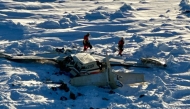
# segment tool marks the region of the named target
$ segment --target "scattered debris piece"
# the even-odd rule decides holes
[[[144,94],[143,94],[138,97],[141,98],[145,96]]]
[[[63,91],[68,92],[70,90],[68,86],[66,85],[68,84],[62,83],[59,87],[60,90],[65,90]]]
[[[72,92],[70,92],[70,99],[75,100],[76,98],[75,94]]]
[[[104,100],[108,101],[110,99],[106,98],[102,98],[102,100]]]
[[[64,96],[62,96],[61,95],[60,100],[64,101],[68,99]]]

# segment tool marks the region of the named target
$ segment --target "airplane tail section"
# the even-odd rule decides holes
[[[82,76],[71,78],[70,83],[71,85],[76,86],[83,86],[90,85],[101,86],[99,87],[103,86],[106,86],[107,85],[107,81],[104,80],[108,79],[106,77],[106,73],[101,73],[97,74],[93,74],[84,76]]]
[[[118,72],[114,72],[118,75],[122,77],[118,79],[120,80],[118,81],[120,81],[124,84],[131,84],[145,82],[144,75],[143,73],[130,73]]]

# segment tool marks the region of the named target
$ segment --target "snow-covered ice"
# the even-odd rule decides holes
[[[189,53],[190,47],[189,35],[190,29],[190,4],[189,0],[102,0],[5,0],[0,0],[0,46],[1,52],[5,52],[11,54],[18,54],[31,55],[51,51],[56,47],[76,47],[81,51],[83,48],[82,43],[83,37],[88,31],[91,35],[90,40],[94,48],[88,52],[95,52],[104,55],[107,50],[110,56],[117,57],[117,53],[115,49],[120,38],[124,36],[125,42],[125,46],[122,59],[127,60],[137,60],[143,57],[154,57],[167,62],[168,68],[149,68],[151,69],[136,68],[126,69],[118,67],[115,69],[127,72],[130,71],[144,73],[146,83],[135,87],[131,87],[127,85],[112,91],[116,93],[110,93],[110,89],[99,88],[95,86],[74,87],[69,84],[69,77],[59,74],[59,69],[50,64],[28,63],[18,63],[2,58],[0,60],[0,109],[90,109],[107,108],[112,109],[161,108],[171,109],[172,108],[190,108],[190,57]],[[55,84],[46,84],[42,81],[50,81],[64,81],[68,86],[70,90],[66,91],[53,88],[60,86]],[[76,94],[76,99],[71,99],[69,95]]]

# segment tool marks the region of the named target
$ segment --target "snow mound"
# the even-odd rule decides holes
[[[189,0],[181,0],[180,4],[178,5],[182,8],[180,9],[181,11],[190,10],[190,5]]]
[[[119,10],[115,11],[113,14],[110,14],[110,19],[122,18],[126,18],[122,12],[121,10]]]
[[[62,18],[63,19],[59,20],[59,23],[62,29],[63,28],[68,28],[78,25],[78,23],[74,20],[73,21],[71,19],[78,19],[77,15],[76,17],[72,16],[71,18]]]
[[[25,6],[27,10],[32,10],[45,9],[50,9],[54,8],[50,5],[45,4],[40,6],[32,5],[27,5]]]
[[[105,10],[109,8],[102,6],[97,7],[95,10]]]
[[[157,76],[155,76],[153,82],[153,83],[163,86],[164,86],[167,84],[162,80],[163,79]]]
[[[40,6],[38,5],[34,5],[36,4],[32,5],[33,4],[28,5],[21,4],[19,5],[14,5],[10,6],[10,8],[19,9],[33,10],[46,9],[50,9],[54,8],[50,5],[46,5],[46,4]]]
[[[68,18],[62,18],[59,22],[61,27],[63,28],[67,28],[71,26],[70,24],[73,22]]]
[[[47,29],[57,29],[61,28],[59,22],[50,20],[43,22],[37,25],[37,27]]]
[[[23,53],[27,54],[29,53],[29,54],[33,52],[35,49],[39,49],[41,47],[39,43],[34,42],[30,40],[25,40],[27,41],[19,42],[15,42],[10,45],[9,44],[5,50],[8,54],[9,53],[14,54],[12,53],[19,54]]]
[[[158,45],[160,50],[166,52],[170,52],[171,51],[173,47],[169,47],[169,45],[165,43],[161,43]]]
[[[6,40],[13,40],[23,38],[24,34],[27,33],[27,27],[24,26],[19,23],[15,23],[11,20],[1,20],[0,23],[0,29],[1,27],[0,32],[0,38]],[[18,33],[16,34],[7,34],[11,32],[12,33]]]
[[[10,7],[6,5],[6,3],[1,2],[0,6],[1,8],[2,9],[6,9]]]
[[[170,54],[174,54],[172,55],[177,54],[186,54],[188,52],[183,48],[185,47],[178,46],[176,47],[174,47],[170,52]]]
[[[141,57],[148,57],[146,56],[151,57],[158,57],[159,56],[158,52],[159,54],[161,52],[159,48],[158,49],[158,44],[156,43],[148,43],[150,44],[142,45],[134,54],[134,56],[138,56],[138,58]]]
[[[126,4],[123,4],[120,8],[120,9],[122,12],[126,12],[130,10],[136,10],[129,5],[125,3]]]
[[[48,2],[55,2],[57,0],[14,0],[12,1],[23,2],[43,2],[41,3]]]
[[[188,17],[190,17],[190,4],[189,0],[182,0],[179,5],[181,7],[180,12],[181,10],[183,15],[184,14]],[[176,18],[183,18],[183,16],[179,16]]]
[[[87,13],[86,14],[84,17],[85,19],[92,20],[102,19],[106,19],[106,17],[102,12],[96,11],[95,12]]]
[[[68,18],[72,21],[75,21],[80,19],[80,17],[76,15],[69,14],[64,16],[64,17]]]
[[[157,32],[161,31],[161,28],[159,27],[157,27],[153,29],[152,28],[151,32]]]
[[[139,35],[134,33],[130,39],[130,41],[139,43],[145,41],[145,37]]]

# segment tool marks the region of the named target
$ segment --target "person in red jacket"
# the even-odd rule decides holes
[[[119,40],[118,45],[119,52],[118,55],[122,56],[123,49],[124,45],[124,38],[123,37]]]
[[[83,41],[83,45],[84,47],[83,51],[85,51],[89,48],[88,47],[90,47],[90,49],[92,49],[92,45],[90,44],[89,39],[90,34],[88,32],[84,37]]]

